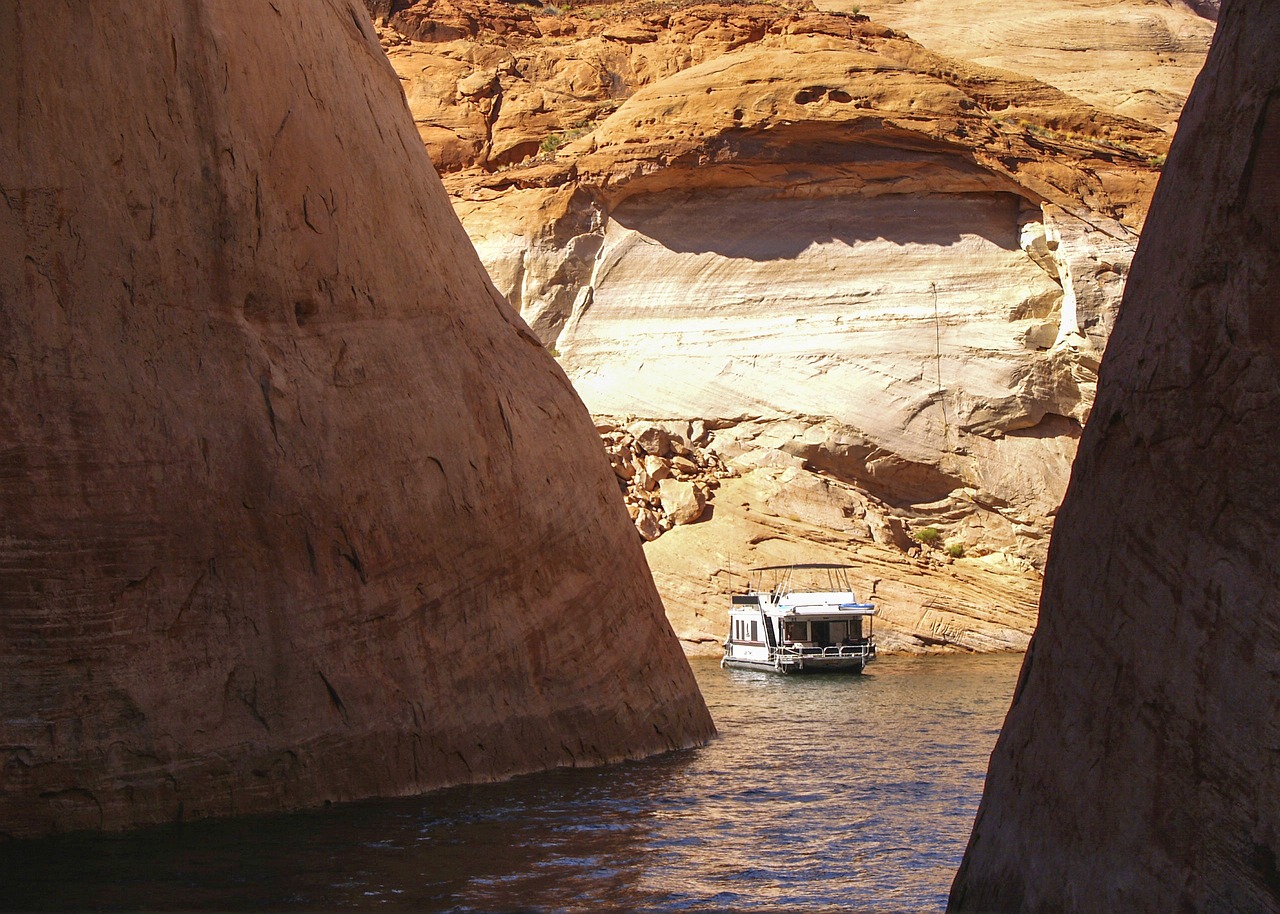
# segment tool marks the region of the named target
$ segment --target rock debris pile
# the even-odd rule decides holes
[[[651,542],[675,526],[690,524],[702,519],[720,479],[737,475],[708,444],[708,434],[699,423],[674,423],[671,427],[650,423],[616,424],[601,421],[597,426],[619,485],[623,490],[629,514],[642,538]]]

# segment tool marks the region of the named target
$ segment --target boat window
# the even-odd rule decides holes
[[[832,642],[838,644],[845,640],[849,635],[847,622],[830,622],[829,636]]]
[[[751,622],[751,633],[750,640],[754,642],[758,640],[758,625],[757,621],[753,620]]]
[[[786,622],[786,632],[785,636],[786,640],[795,641],[805,641],[809,640],[808,633],[808,622]]]

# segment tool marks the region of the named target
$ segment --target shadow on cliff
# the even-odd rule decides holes
[[[1013,193],[896,193],[873,197],[850,194],[812,199],[785,198],[771,188],[667,190],[629,198],[611,213],[612,220],[678,254],[714,254],[727,258],[766,262],[796,259],[812,248],[835,245],[849,247],[874,244],[903,248],[945,248],[976,239],[1009,252],[1019,251],[1019,215],[1024,201]]]
[[[1016,185],[975,163],[969,150],[909,131],[884,126],[852,128],[827,122],[781,123],[761,129],[731,130],[706,142],[696,154],[679,157],[665,168],[628,182],[628,196],[610,213],[614,220],[678,253],[715,253],[728,258],[770,261],[795,259],[813,245],[886,243],[900,247],[948,247],[974,237],[1008,251],[1019,250],[1019,215],[1025,205],[1039,207],[1018,193]]]

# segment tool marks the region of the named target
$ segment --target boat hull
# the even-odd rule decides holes
[[[815,673],[862,673],[867,661],[862,658],[801,658],[788,662],[778,662],[771,660],[751,660],[725,657],[721,663],[721,667],[788,674]]]

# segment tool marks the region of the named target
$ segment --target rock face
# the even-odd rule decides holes
[[[854,20],[818,17],[797,34],[798,24],[639,90],[591,134],[572,143],[549,165],[451,179],[463,219],[497,282],[558,355],[593,414],[606,417],[699,418],[719,428],[740,425],[739,442],[793,428],[791,447],[816,466],[864,486],[902,507],[936,502],[969,487],[987,505],[993,540],[1007,541],[1015,517],[1045,526],[1065,487],[1074,441],[1092,403],[1093,377],[1133,245],[1154,171],[1146,161],[1163,143],[1158,131],[1107,116],[1044,86],[960,66]],[[1035,134],[1019,123],[1056,124]],[[1070,156],[1043,149],[1077,146]]]
[[[720,655],[730,595],[741,590],[751,566],[813,561],[855,564],[855,587],[877,603],[876,637],[881,650],[914,653],[949,651],[1025,650],[1034,624],[1039,581],[1027,564],[981,543],[986,531],[962,510],[933,515],[951,533],[928,545],[925,523],[906,524],[893,510],[866,490],[805,467],[803,458],[766,446],[741,452],[726,462],[710,442],[735,450],[734,429],[716,430],[697,423],[639,421],[622,428],[604,424],[600,429],[612,464],[662,594],[668,617],[689,654]]]
[[[1110,0],[1042,0],[1036,3],[1011,5],[1000,0],[869,0],[820,0],[819,7],[836,10],[856,5],[862,13],[908,34],[937,52],[1038,79],[1105,110],[1151,123],[1171,132],[1205,56],[1217,16],[1218,0],[1161,0],[1135,3]]]
[[[1102,33],[1117,46],[1107,78],[1120,85],[1123,57],[1145,33],[1151,42],[1129,75],[1171,87],[1156,106],[1119,107],[1119,91],[1081,99],[1043,82],[941,54],[865,17],[776,5],[601,5],[540,12],[481,2],[423,0],[382,16],[384,42],[408,92],[420,133],[446,168],[445,184],[495,283],[557,356],[598,421],[622,428],[638,419],[708,428],[725,460],[796,469],[856,490],[859,503],[902,532],[933,524],[975,553],[999,553],[1037,574],[1094,392],[1096,374],[1183,88],[1176,80],[1203,57],[1213,26],[1181,6],[1078,1],[1083,43]],[[663,531],[648,508],[635,516],[648,539]],[[1009,623],[1022,624],[1020,598],[1010,597]],[[695,576],[691,567],[660,569],[682,579]],[[1099,32],[1101,19],[1124,21],[1125,27]],[[856,539],[869,527],[826,533]],[[669,610],[683,595],[664,591]]]
[[[1275,443],[1280,439],[1280,319],[1275,297],[1280,275],[1280,11],[1273,4],[1226,3],[1213,51],[1189,101],[1133,267],[1120,318],[1102,367],[1099,397],[1055,532],[1037,631],[992,762],[978,819],[950,901],[955,911],[1272,911],[1280,907],[1280,770],[1275,763],[1280,737],[1280,524],[1269,509],[1280,497]]]
[[[277,0],[261,9],[205,2],[149,7],[121,1],[81,7],[8,3],[0,13],[0,132],[7,146],[0,162],[0,718],[0,835],[17,836],[281,809],[424,789],[552,766],[599,763],[694,744],[713,729],[662,608],[589,416],[549,354],[490,285],[434,174],[364,9],[343,0]]]
[[[671,529],[645,547],[674,629],[690,653],[719,655],[726,632],[726,610],[732,593],[740,593],[752,566],[816,561],[855,564],[851,580],[857,594],[876,603],[875,632],[879,648],[887,652],[914,653],[1024,650],[1034,624],[1039,581],[1002,553],[973,552],[955,560],[942,548],[911,547],[908,533],[862,505],[854,488],[798,468],[758,467],[722,480],[712,503],[714,518]]]

